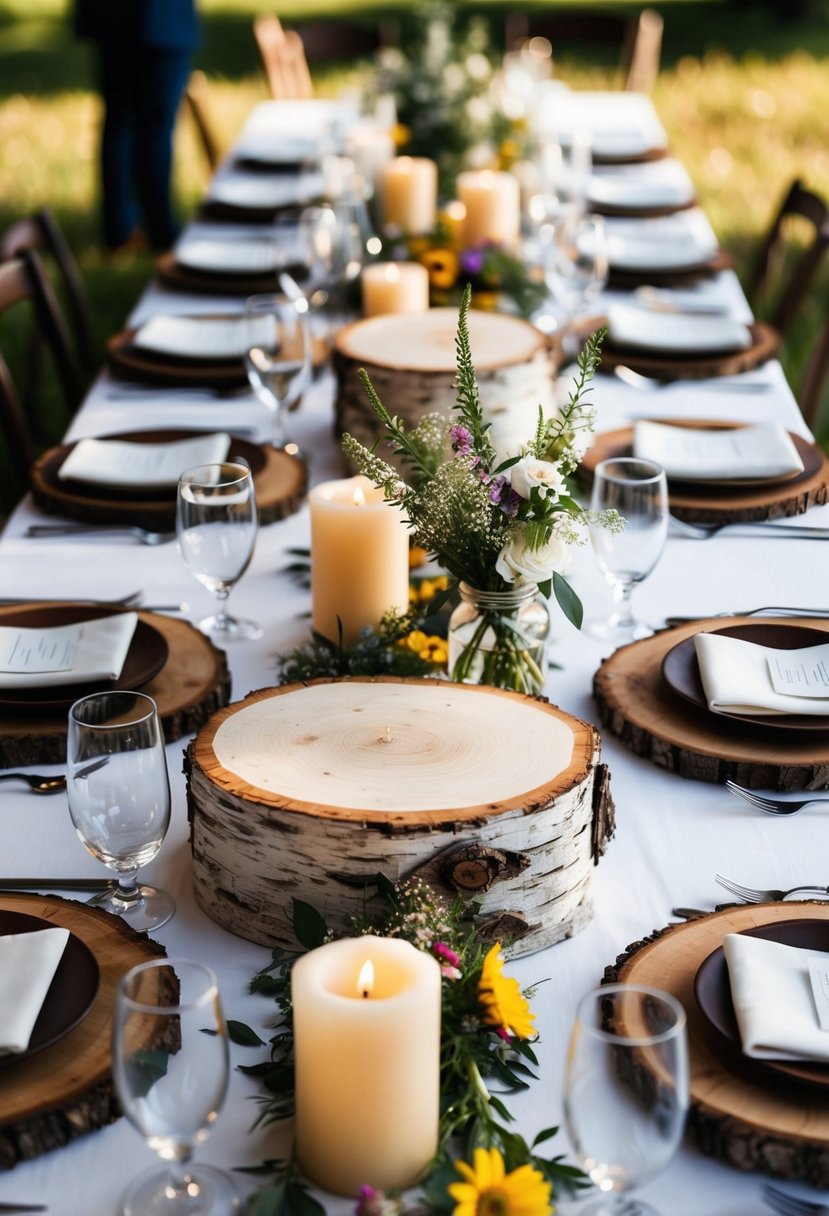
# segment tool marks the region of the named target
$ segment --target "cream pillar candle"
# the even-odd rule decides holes
[[[448,202],[440,216],[450,245],[455,248],[461,248],[463,227],[466,216],[466,208],[458,199]]]
[[[427,311],[429,306],[429,277],[427,269],[418,262],[403,263],[378,263],[365,267],[362,273],[362,294],[363,312],[365,316],[393,313],[419,313]]]
[[[392,608],[403,614],[408,610],[408,532],[399,509],[383,500],[383,492],[362,475],[357,477],[320,484],[310,491],[312,616],[313,630],[333,641],[339,641],[338,617],[341,623],[343,642],[347,645],[355,644],[362,628],[368,625],[376,627],[384,613]]]
[[[520,228],[520,189],[518,181],[512,174],[487,170],[460,173],[457,180],[458,196],[467,209],[462,230],[462,246],[467,249],[487,243],[511,244],[518,239]]]
[[[421,234],[431,231],[435,225],[437,206],[437,167],[434,161],[424,158],[404,157],[395,158],[386,165],[382,172],[382,212],[384,228],[398,228],[408,234]]]
[[[332,942],[304,955],[294,964],[291,983],[295,1039],[296,1145],[301,1168],[314,1183],[337,1194],[354,1197],[363,1183],[378,1189],[405,1188],[413,1184],[434,1155],[438,1141],[441,983],[438,961],[404,941],[368,935]]]

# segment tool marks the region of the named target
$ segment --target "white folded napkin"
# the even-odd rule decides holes
[[[205,272],[233,274],[265,274],[275,271],[285,260],[275,241],[268,238],[230,238],[223,240],[193,237],[182,242],[176,249],[175,256],[178,264],[187,268]]]
[[[28,933],[0,936],[0,1054],[19,1053],[27,1049],[32,1031],[59,964],[69,937],[67,928],[53,927]]]
[[[657,312],[635,305],[613,305],[608,311],[608,337],[615,345],[671,353],[727,352],[748,349],[752,343],[751,332],[745,324],[729,317]]]
[[[829,1060],[829,1033],[820,1028],[811,986],[808,963],[810,956],[827,960],[827,954],[740,934],[727,934],[723,946],[727,963],[732,997],[744,1054],[759,1059],[796,1059]]]
[[[250,160],[272,165],[293,165],[320,154],[324,150],[326,137],[324,133],[308,132],[291,135],[250,137],[239,144],[236,150],[237,158]]]
[[[795,650],[781,650],[718,634],[699,632],[694,639],[700,674],[709,709],[713,712],[774,716],[790,714],[824,716],[829,715],[829,643]],[[786,687],[792,690],[788,693],[780,691]]]
[[[216,360],[233,360],[242,358],[250,346],[260,344],[273,328],[273,322],[266,317],[255,318],[251,323],[243,316],[185,316],[160,314],[151,318],[140,327],[133,338],[133,346],[167,355]],[[251,341],[250,334],[253,326],[255,335]]]
[[[121,674],[138,620],[137,613],[116,613],[109,616],[69,625],[43,628],[26,628],[15,626],[0,626],[0,688],[19,689],[45,687],[117,679]]]
[[[322,174],[318,173],[307,177],[300,175],[276,176],[236,175],[214,178],[209,190],[208,201],[223,203],[241,208],[277,208],[301,202],[304,196],[309,198],[318,195],[322,189]]]
[[[693,184],[682,166],[677,162],[656,162],[655,167],[646,166],[636,172],[626,171],[595,173],[591,176],[588,188],[588,198],[591,203],[602,206],[637,208],[683,206],[691,202],[695,196]]]
[[[752,481],[792,474],[803,470],[803,463],[789,434],[781,427],[771,423],[723,429],[708,429],[676,426],[639,419],[634,425],[633,453],[637,458],[653,460],[664,467],[667,477],[692,481],[706,481],[723,479]]]
[[[226,458],[232,440],[227,433],[218,432],[164,443],[150,444],[116,440],[87,438],[78,442],[60,468],[58,475],[60,479],[69,479],[103,485],[166,489],[175,487],[183,471],[201,464],[219,463]]]

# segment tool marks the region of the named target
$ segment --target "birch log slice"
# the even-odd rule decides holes
[[[491,688],[451,684],[441,680],[378,678],[314,681],[258,691],[213,716],[189,747],[186,764],[196,897],[206,913],[226,928],[252,941],[293,947],[292,898],[317,906],[331,927],[342,928],[363,906],[365,886],[380,872],[393,882],[415,874],[450,898],[459,892],[481,898],[481,931],[514,940],[514,954],[536,950],[573,934],[590,919],[590,873],[613,829],[613,808],[596,730],[543,700]]]
[[[337,379],[336,424],[338,435],[346,431],[370,447],[382,432],[359,378],[359,369],[365,368],[385,406],[408,426],[415,426],[423,416],[436,411],[449,417],[455,403],[456,338],[458,310],[440,307],[418,315],[382,315],[357,322],[340,331],[334,345],[334,366]],[[470,345],[485,416],[491,423],[495,445],[507,445],[513,436],[525,442],[534,432],[539,404],[549,411],[554,407],[552,359],[546,338],[529,322],[510,316],[473,311],[468,314]]]

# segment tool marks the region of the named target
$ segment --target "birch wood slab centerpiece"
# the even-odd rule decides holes
[[[359,378],[359,368],[366,368],[379,396],[407,426],[416,426],[423,416],[435,412],[449,416],[455,405],[457,308],[435,308],[419,315],[391,314],[364,319],[342,329],[335,340],[333,361],[337,379],[336,424],[338,435],[347,431],[370,448],[382,432]],[[516,434],[525,437],[534,431],[540,404],[547,414],[554,409],[553,364],[547,340],[539,330],[521,318],[470,310],[468,320],[470,344],[485,418],[492,424],[492,438],[498,448]]]
[[[369,677],[314,681],[258,691],[214,715],[189,746],[186,762],[196,898],[209,917],[250,941],[293,948],[292,898],[312,903],[335,931],[363,910],[365,889],[380,872],[393,882],[417,876],[451,900],[458,892],[481,900],[479,926],[484,938],[512,940],[512,954],[528,953],[573,935],[591,918],[591,872],[613,831],[613,805],[596,729],[543,700],[489,687],[453,684],[440,680]]]

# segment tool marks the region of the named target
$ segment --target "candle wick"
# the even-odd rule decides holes
[[[363,992],[363,999],[368,999],[370,994],[368,989],[364,989]]]

